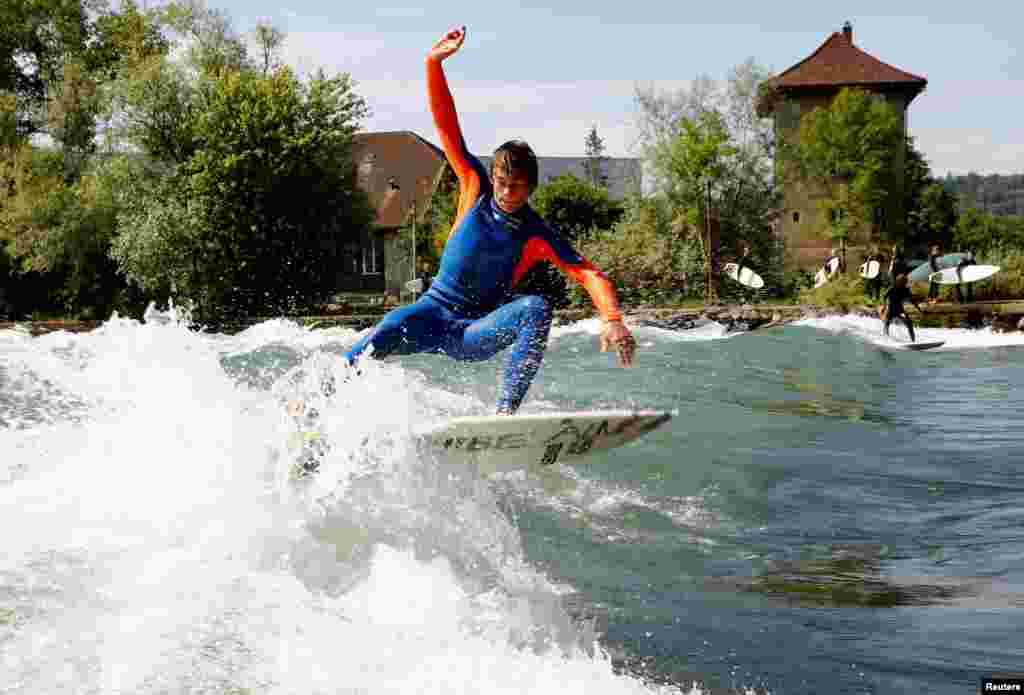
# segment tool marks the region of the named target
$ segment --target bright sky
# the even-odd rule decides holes
[[[724,81],[732,68],[750,57],[776,75],[807,56],[847,19],[853,24],[855,44],[878,59],[928,79],[928,87],[909,107],[909,130],[935,173],[1024,173],[1024,54],[1021,50],[1024,3],[988,0],[967,4],[912,0],[835,3],[739,3],[647,2],[601,3],[585,0],[421,3],[417,0],[331,3],[313,0],[285,7],[269,0],[208,0],[211,6],[229,14],[237,30],[247,33],[262,19],[285,31],[284,61],[304,72],[317,67],[350,73],[373,111],[365,130],[411,130],[437,143],[426,103],[423,60],[431,44],[452,26],[467,25],[467,43],[445,65],[467,143],[474,152],[486,154],[503,141],[515,137],[526,139],[540,155],[582,156],[586,131],[595,124],[610,156],[635,156],[635,83],[644,82],[668,89],[703,75]]]

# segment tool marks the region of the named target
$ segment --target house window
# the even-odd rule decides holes
[[[792,218],[794,223],[799,223],[800,219],[800,216],[799,211],[794,211],[792,214]]]
[[[883,216],[882,208],[877,207],[872,210],[872,220],[873,224],[877,225],[881,225]]]
[[[362,271],[364,275],[380,275],[383,271],[383,251],[381,242],[377,235],[371,232],[366,239],[362,249]]]

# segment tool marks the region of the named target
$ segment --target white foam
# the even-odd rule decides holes
[[[431,400],[439,391],[397,364],[368,362],[362,377],[344,385],[330,404],[317,398],[319,382],[326,372],[342,379],[345,368],[335,355],[307,352],[340,337],[276,320],[231,337],[189,332],[176,312],[149,312],[144,322],[114,318],[88,334],[0,335],[0,358],[25,401],[51,416],[0,429],[0,528],[4,529],[0,595],[1,668],[7,693],[326,692],[650,693],[638,680],[614,674],[609,659],[570,624],[557,599],[566,590],[527,563],[518,535],[479,480],[452,478],[433,462],[418,460],[403,432],[437,414]],[[287,420],[280,401],[290,393],[303,396],[322,409],[321,425],[333,446],[312,486],[288,486]],[[241,385],[221,365],[222,356],[278,343],[300,355],[300,363],[268,390]],[[60,403],[76,403],[77,419],[62,412]]]
[[[909,342],[909,336],[904,325],[898,320],[891,323],[890,330],[890,337],[886,338],[882,333],[883,322],[876,318],[850,314],[803,319],[791,325],[809,326],[837,334],[845,334],[875,345],[890,347]],[[921,327],[914,321],[917,342],[945,341],[945,345],[933,349],[932,352],[1001,347],[1024,346],[1024,332],[1016,331],[1003,333],[995,332],[989,327],[978,329],[963,329],[935,328]],[[912,316],[912,321],[917,317]]]

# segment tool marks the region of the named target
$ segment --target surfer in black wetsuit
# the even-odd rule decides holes
[[[970,265],[977,265],[973,252],[968,251],[964,257],[959,261],[956,267],[956,271],[959,282],[956,286],[956,292],[959,303],[964,303],[964,296],[961,287],[963,283],[962,272],[964,268]],[[967,282],[967,303],[973,302],[973,285]]]
[[[911,270],[904,256],[902,251],[898,245],[894,245],[892,249],[892,257],[890,261],[889,271],[891,279],[894,285],[896,278],[900,275],[907,275]]]
[[[904,308],[904,302],[909,300],[923,316],[923,310],[913,297],[909,288],[906,274],[901,274],[896,277],[895,284],[885,293],[885,301],[883,333],[888,337],[890,324],[896,318],[901,318],[905,324],[912,342],[916,342],[913,324]]]

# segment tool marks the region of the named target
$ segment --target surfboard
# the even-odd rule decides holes
[[[756,289],[761,289],[764,285],[764,281],[760,276],[749,268],[744,267],[737,277],[738,263],[728,263],[723,267],[723,271],[727,276],[743,285]]]
[[[412,434],[416,447],[445,463],[481,465],[487,472],[509,471],[551,466],[557,463],[573,465],[596,452],[620,447],[658,428],[672,418],[673,412],[649,410],[628,411],[626,410],[534,413],[505,416],[460,416],[415,429]],[[293,418],[294,428],[288,439],[287,447],[290,463],[289,478],[299,480],[316,473],[324,457],[330,450],[330,444],[312,421]]]
[[[934,271],[932,271],[929,261],[925,260],[924,262],[916,266],[908,275],[908,279],[913,282],[926,282]],[[940,270],[953,267],[953,268],[968,254],[964,253],[950,253],[940,257],[937,261]]]
[[[873,279],[878,276],[880,269],[880,265],[878,261],[874,260],[864,262],[860,267],[860,275],[866,279]]]
[[[840,260],[838,257],[833,257],[827,262],[829,270],[827,275],[824,267],[820,268],[815,276],[815,288],[819,288],[828,282],[829,275],[837,270],[839,266]]]
[[[926,350],[938,347],[944,344],[946,341],[935,341],[931,342],[918,342],[901,344],[898,348],[900,349],[916,351]]]
[[[650,410],[632,411],[618,410],[516,414],[511,416],[465,416],[453,418],[420,430],[415,434],[418,444],[444,462],[453,463],[484,463],[492,470],[527,469],[534,466],[547,467],[559,463],[572,465],[599,451],[605,451],[622,446],[660,427],[672,418],[673,412]]]
[[[947,268],[933,273],[929,276],[929,281],[941,284],[960,284],[961,282],[965,284],[982,280],[992,276],[1000,270],[1000,266],[975,264],[966,266],[961,270],[961,276],[959,278],[955,267],[951,268]]]
[[[408,291],[416,293],[421,293],[423,290],[423,282],[422,278],[416,278],[405,283],[405,287]]]

